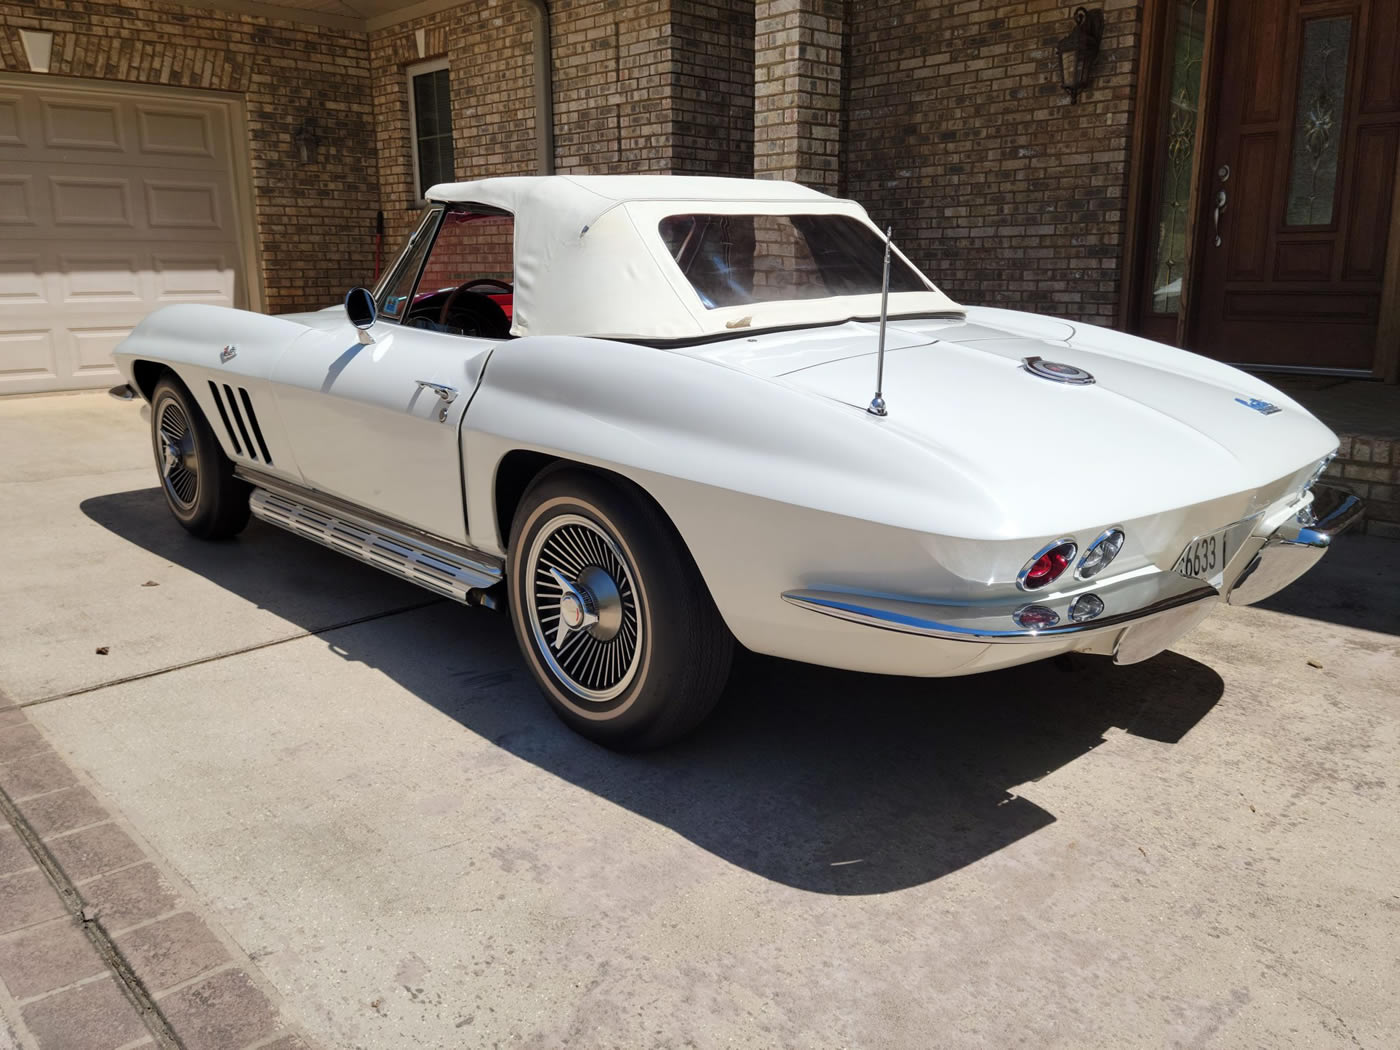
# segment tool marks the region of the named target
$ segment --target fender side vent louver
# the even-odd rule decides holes
[[[232,389],[228,384],[223,384],[223,390],[227,400],[228,408],[237,426],[239,434],[242,436],[243,444],[246,448],[248,457],[256,460],[257,456],[246,425],[238,407],[237,401]]]
[[[224,427],[236,455],[243,455],[242,447],[233,429],[218,386],[211,380],[209,384],[210,390]]]
[[[273,461],[263,436],[250,398],[246,389],[240,387],[239,391],[247,417],[265,464],[272,465]]]
[[[257,461],[259,448],[266,464],[271,465],[272,461],[261,432],[247,391],[240,387],[239,392],[250,423],[258,441],[256,447],[233,390],[228,384],[224,384],[222,389],[226,399],[228,410],[236,425],[248,458]],[[235,437],[233,443],[237,451],[239,443]]]

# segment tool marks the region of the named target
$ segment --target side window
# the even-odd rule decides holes
[[[440,59],[408,67],[409,106],[415,191],[419,200],[425,199],[427,190],[434,185],[455,180],[449,73],[446,59]]]
[[[498,212],[486,213],[468,210],[452,210],[447,213],[429,257],[419,285],[419,294],[456,288],[467,282],[482,282],[483,290],[489,290],[496,284],[511,285],[513,277],[513,216]]]
[[[399,319],[406,325],[451,334],[491,338],[508,338],[513,318],[513,216],[498,209],[469,205],[453,205],[444,215],[421,266],[421,275],[413,287],[410,277],[395,276],[406,283],[391,290],[382,312]],[[409,260],[415,272],[420,263]]]
[[[439,213],[437,209],[430,209],[410,236],[400,254],[402,262],[391,272],[380,291],[379,300],[379,312],[385,320],[401,321],[406,312],[416,279],[433,239],[433,233]]]

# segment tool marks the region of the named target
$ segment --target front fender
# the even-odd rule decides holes
[[[268,378],[277,359],[289,345],[309,331],[307,326],[298,322],[252,312],[199,304],[182,304],[156,310],[141,321],[112,352],[119,368],[128,379],[132,378],[130,370],[132,361],[145,360],[166,364],[182,375],[185,366],[220,374],[232,374],[262,379]],[[234,355],[223,361],[220,356],[226,347],[234,347]]]
[[[166,365],[181,379],[204,413],[226,456],[296,482],[303,480],[295,464],[290,440],[272,397],[268,396],[271,373],[282,354],[312,330],[297,321],[228,308],[196,304],[183,304],[160,309],[147,316],[112,352],[120,372],[133,388],[142,389],[134,368],[136,361]],[[271,461],[260,445],[234,446],[234,433],[243,434],[242,429],[225,424],[209,384],[218,385],[227,412],[233,412],[229,398],[242,402],[244,390],[256,409],[264,444],[270,449]]]

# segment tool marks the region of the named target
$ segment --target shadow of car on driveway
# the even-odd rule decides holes
[[[740,652],[720,708],[694,735],[660,752],[618,756],[575,735],[556,720],[532,686],[506,617],[440,600],[431,608],[327,633],[326,640],[342,657],[373,667],[462,726],[541,769],[660,824],[735,865],[792,887],[828,894],[881,894],[938,879],[1054,823],[1054,815],[1009,790],[1059,769],[1097,747],[1110,726],[1166,743],[1180,740],[1221,698],[1224,683],[1212,669],[1170,651],[1138,666],[1114,667],[1108,659],[1078,656],[965,678],[913,679],[842,672]],[[88,518],[135,544],[315,633],[330,625],[309,622],[295,591],[335,576],[377,571],[256,521],[234,542],[208,543],[190,538],[170,517],[158,487],[94,497],[80,504]]]

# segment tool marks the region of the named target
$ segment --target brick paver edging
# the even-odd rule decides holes
[[[0,699],[0,983],[0,1013],[8,1018],[22,1046],[36,1050],[137,1050],[307,1050],[309,1042],[284,1022],[252,964],[209,927],[150,851],[126,830],[20,709]]]

